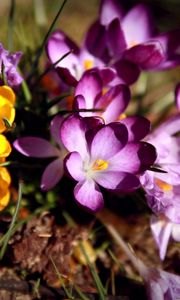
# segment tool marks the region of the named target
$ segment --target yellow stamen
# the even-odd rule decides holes
[[[85,70],[88,70],[92,68],[93,66],[93,61],[89,59],[88,59],[84,61],[84,66]]]
[[[138,43],[134,40],[132,40],[129,44],[129,48],[136,46]]]
[[[127,117],[125,113],[123,113],[119,115],[118,119],[119,121],[125,119]]]
[[[102,95],[107,94],[105,93],[109,90],[108,89],[107,87],[103,87],[102,91]]]
[[[94,163],[92,167],[92,168],[94,171],[98,171],[107,169],[109,164],[107,163],[109,162],[99,159],[97,159]]]
[[[158,186],[158,187],[164,191],[171,191],[173,187],[171,187],[173,186],[169,184],[160,179],[156,178],[155,181],[155,182]]]

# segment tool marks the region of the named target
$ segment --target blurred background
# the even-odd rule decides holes
[[[56,14],[58,9],[63,1],[57,0],[50,1],[50,0],[5,0],[0,0],[0,41],[3,43],[5,47],[8,47],[7,32],[8,34],[8,18],[10,11],[11,3],[14,3],[14,7],[13,46],[14,50],[24,50],[24,48],[31,48],[31,50],[39,44],[42,34],[46,32],[48,27]],[[84,0],[85,1],[77,0],[68,0],[56,25],[57,27],[62,29],[72,38],[77,42],[80,43],[88,27],[97,17],[100,0],[90,0],[92,1]],[[179,27],[180,25],[180,0],[144,0],[140,1],[134,0],[119,0],[127,10],[128,9],[139,2],[148,4],[152,7],[156,22],[158,28],[163,31]]]

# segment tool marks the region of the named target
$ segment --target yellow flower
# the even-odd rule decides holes
[[[0,167],[0,211],[1,211],[8,205],[10,198],[10,192],[9,187],[11,182],[11,178],[9,173],[7,169],[3,167]]]
[[[4,122],[3,119],[7,119],[11,125],[13,123],[15,116],[15,111],[14,107],[15,101],[15,95],[13,91],[10,87],[6,86],[0,86],[0,133],[1,133],[6,130],[6,127]]]
[[[4,135],[0,134],[0,158],[4,158],[8,156],[9,156],[9,153],[10,155],[12,149],[10,144]]]

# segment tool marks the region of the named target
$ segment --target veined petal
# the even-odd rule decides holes
[[[24,137],[17,139],[13,144],[14,148],[21,153],[26,156],[41,158],[50,157],[54,157],[59,155],[59,150],[53,146],[46,140],[42,138],[36,137]]]
[[[120,19],[123,17],[123,9],[119,2],[116,0],[103,0],[101,1],[100,12],[100,21],[102,25],[107,25],[113,20],[117,18]]]
[[[83,168],[83,162],[81,157],[79,153],[77,152],[72,152],[66,157],[65,164],[65,165],[69,174],[76,180],[79,181],[83,181],[85,178],[85,174]]]
[[[97,185],[92,179],[80,182],[75,186],[74,193],[75,198],[78,203],[89,210],[96,212],[103,208],[104,202],[102,194],[99,189]]]
[[[111,170],[113,171],[108,171],[96,172],[94,179],[98,184],[107,189],[123,191],[132,191],[138,188],[140,185],[139,179],[134,175],[126,172],[116,171]]]
[[[64,171],[63,164],[63,160],[59,158],[50,163],[46,168],[43,173],[41,180],[41,184],[40,186],[43,191],[47,191],[53,188],[61,179],[63,175]]]
[[[138,143],[128,143],[118,154],[111,158],[110,162],[111,162],[110,166],[112,166],[111,169],[113,170],[136,173],[140,172],[142,169],[146,169],[151,165],[152,165],[155,160],[156,156],[155,148],[151,145],[147,143],[140,142]]]
[[[127,127],[128,131],[128,141],[130,142],[134,141],[138,141],[142,139],[149,133],[151,125],[149,120],[141,116],[134,116],[130,117],[127,117],[121,120],[120,122],[124,124]]]
[[[118,153],[125,145],[127,141],[127,130],[125,126],[121,124],[117,123],[112,123],[110,124],[105,126],[99,130],[98,131],[95,135],[92,141],[91,146],[91,156],[92,160],[100,159],[107,160],[108,160]]]
[[[139,5],[134,6],[125,16],[122,21],[122,28],[124,32],[126,41],[128,45],[130,48],[133,44],[137,44],[142,43],[148,40],[154,33],[154,29],[152,17],[151,13],[147,6],[146,6],[142,4],[137,4]]]
[[[80,117],[76,115],[72,115],[67,118],[66,118],[62,124],[60,132],[61,132],[61,139],[64,145],[70,153],[71,152],[75,152],[73,151],[79,152],[83,159],[87,154],[88,150],[87,149],[87,145],[85,137],[86,127],[84,120]]]
[[[125,110],[128,105],[130,98],[130,91],[128,87],[125,85],[121,84],[113,87],[103,96],[100,99],[97,103],[96,107],[102,108],[105,110],[104,111],[101,116],[105,120],[106,124],[117,121],[118,118],[121,113]]]
[[[84,98],[86,102],[86,108],[92,109],[94,106],[94,102],[97,96],[100,95],[100,94],[102,90],[102,81],[100,77],[97,73],[93,72],[89,72],[85,73],[78,83],[78,84],[75,90],[75,96],[80,95],[82,95]]]

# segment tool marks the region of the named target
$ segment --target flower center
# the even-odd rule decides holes
[[[99,171],[107,169],[109,164],[107,163],[109,162],[99,159],[97,159],[94,163],[92,167],[92,170],[95,171]]]
[[[155,182],[158,186],[158,187],[164,191],[171,191],[173,187],[171,187],[173,186],[169,184],[160,179],[156,178],[155,181]]]
[[[85,70],[88,70],[92,68],[93,66],[93,61],[89,59],[88,59],[84,61],[84,66]]]

